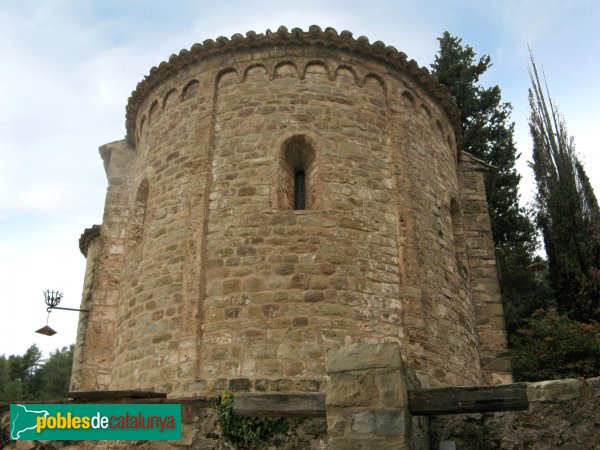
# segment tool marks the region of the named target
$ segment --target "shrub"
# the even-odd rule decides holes
[[[298,419],[247,417],[239,416],[234,413],[234,401],[233,392],[226,391],[217,397],[216,402],[222,433],[228,440],[234,444],[237,449],[257,449],[262,448],[265,442],[274,436],[281,433],[286,433],[295,428],[299,423]]]
[[[600,376],[600,324],[596,322],[585,323],[574,321],[565,316],[539,309],[533,313],[531,318],[525,320],[525,326],[519,329],[513,338],[512,361],[514,381],[537,381],[550,379]]]

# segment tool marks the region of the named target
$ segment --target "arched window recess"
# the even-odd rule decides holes
[[[282,185],[280,191],[282,195],[280,199],[280,207],[283,209],[304,210],[309,209],[315,209],[315,197],[314,193],[315,189],[316,168],[314,163],[315,155],[315,151],[308,138],[303,135],[295,135],[285,141],[282,147],[281,172],[282,170],[281,183]]]
[[[140,184],[136,193],[132,209],[130,228],[130,234],[129,238],[130,244],[136,245],[135,244],[143,239],[144,231],[146,223],[147,208],[149,189],[149,184],[147,179],[144,179]]]

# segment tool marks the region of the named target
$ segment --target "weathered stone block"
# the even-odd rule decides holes
[[[323,292],[319,291],[309,291],[304,294],[304,301],[309,302],[319,302],[323,301],[324,297],[324,296]]]
[[[579,380],[573,379],[567,379],[565,380],[553,380],[534,383],[529,383],[527,387],[527,396],[530,402],[558,402],[576,399],[580,396],[580,384]]]
[[[377,405],[378,401],[377,388],[374,375],[366,372],[358,374],[340,373],[330,374],[328,382],[327,396],[326,401],[328,406],[360,406]]]
[[[360,434],[370,433],[371,434],[386,436],[404,436],[407,429],[407,420],[411,420],[404,409],[379,409],[377,410],[370,410],[352,413],[352,423],[351,428],[353,432]]]
[[[353,344],[331,349],[327,353],[327,370],[329,374],[355,370],[363,370],[379,368],[395,368],[400,369],[403,365],[398,344],[394,343],[370,344]]]
[[[289,275],[294,273],[294,265],[289,263],[278,265],[277,265],[274,270],[277,275]]]
[[[388,370],[378,369],[375,374],[379,397],[379,404],[385,408],[403,408],[408,404],[407,391],[407,382],[404,378],[405,374],[400,369],[392,369]]]
[[[290,288],[295,289],[303,289],[305,290],[309,288],[310,280],[310,276],[309,276],[305,274],[297,274],[292,277],[291,281]]]
[[[248,391],[251,389],[252,385],[251,380],[250,380],[246,378],[239,378],[235,379],[231,379],[229,382],[228,389],[235,392],[243,392]]]

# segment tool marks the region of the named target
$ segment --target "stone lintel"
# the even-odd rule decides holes
[[[329,374],[337,372],[343,372],[357,370],[363,370],[379,368],[394,368],[399,369],[403,367],[403,364],[398,344],[394,343],[383,343],[381,344],[353,344],[330,349],[327,354],[327,371]]]

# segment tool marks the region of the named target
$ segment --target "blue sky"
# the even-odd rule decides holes
[[[600,123],[600,77],[600,4],[596,0],[464,1],[313,1],[291,2],[257,0],[250,2],[227,1],[57,0],[3,0],[0,4],[0,222],[0,288],[3,293],[0,314],[0,354],[21,353],[34,342],[46,352],[75,341],[77,313],[56,311],[51,314],[50,325],[60,332],[51,338],[32,333],[46,322],[42,290],[61,289],[65,295],[61,306],[77,307],[80,301],[85,261],[78,248],[78,237],[85,228],[101,222],[106,182],[97,146],[125,137],[125,104],[132,90],[152,66],[196,42],[253,30],[260,32],[281,26],[308,28],[311,24],[352,31],[356,37],[363,35],[395,47],[423,66],[431,65],[438,47],[436,39],[446,30],[463,38],[479,55],[490,54],[494,65],[481,80],[484,85],[499,84],[505,101],[513,103],[517,146],[522,155],[518,167],[524,178],[521,191],[524,203],[531,199],[533,186],[526,162],[530,159],[531,146],[527,125],[527,44],[533,47],[539,65],[544,65],[551,93],[565,119],[597,193],[600,189],[600,159],[595,131]]]

